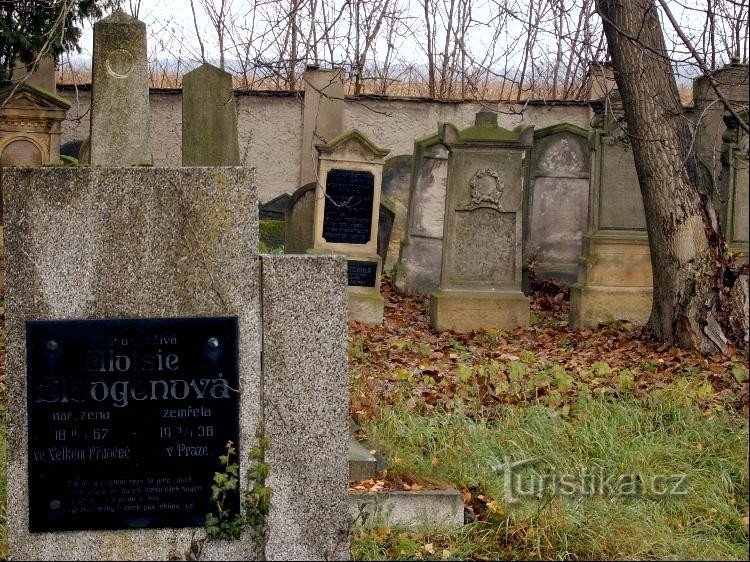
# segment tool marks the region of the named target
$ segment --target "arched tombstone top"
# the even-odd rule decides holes
[[[0,149],[0,167],[11,166],[36,166],[41,165],[44,161],[42,151],[38,145],[30,139],[22,137],[16,137]]]
[[[568,123],[562,123],[535,131],[534,136],[533,176],[570,177],[590,177],[590,152],[589,133],[584,129]]]

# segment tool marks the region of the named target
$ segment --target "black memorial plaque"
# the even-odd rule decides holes
[[[375,287],[376,283],[377,263],[368,261],[356,261],[352,260],[347,262],[347,269],[348,285],[352,286]]]
[[[80,530],[204,526],[206,514],[212,510],[211,485],[215,472],[222,470],[218,456],[225,454],[228,440],[238,444],[238,333],[237,318],[175,318],[167,319],[117,319],[73,321],[28,321],[27,330],[30,531],[34,532]],[[229,508],[239,511],[239,497],[230,498]]]
[[[374,175],[369,172],[351,170],[333,169],[328,172],[326,182],[326,197],[324,209],[323,228],[323,238],[330,243],[366,244],[370,241],[372,224],[372,214],[374,199]]]

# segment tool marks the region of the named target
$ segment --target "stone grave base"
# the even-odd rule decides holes
[[[374,325],[383,323],[384,300],[377,287],[354,287],[350,286],[348,289],[348,318],[361,323]]]
[[[458,332],[467,332],[483,329],[511,329],[528,326],[530,319],[530,300],[522,292],[509,290],[503,291],[452,291],[438,291],[432,294],[430,300],[430,323],[432,328],[438,330],[452,330]]]
[[[464,523],[464,507],[462,494],[456,489],[445,490],[397,491],[380,492],[350,491],[350,502],[349,506],[350,516],[356,524],[362,525],[363,514],[367,514],[365,525],[369,527],[399,527],[428,532],[439,532],[460,529]]]
[[[399,261],[396,268],[395,284],[399,291],[410,294],[429,295],[438,288],[440,279],[443,244],[442,239],[413,236],[407,238],[401,249]]]
[[[648,240],[644,234],[604,234],[600,233],[593,236],[585,236],[583,254],[579,268],[578,282],[571,289],[570,325],[574,327],[596,327],[599,323],[621,320],[642,324],[648,320],[652,304],[652,285],[653,281],[650,251]]]
[[[620,320],[625,320],[638,324],[645,324],[648,320],[652,306],[652,297],[653,289],[649,287],[631,287],[587,286],[576,284],[571,289],[571,307],[569,319],[571,327],[596,327],[599,323]]]
[[[578,282],[588,286],[617,287],[635,287],[644,288],[652,286],[652,270],[649,243],[645,235],[638,235],[617,237],[598,234],[590,237],[584,237],[583,257],[580,264]]]

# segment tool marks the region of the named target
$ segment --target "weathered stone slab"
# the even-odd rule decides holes
[[[8,425],[8,539],[11,558],[57,560],[164,559],[190,551],[192,540],[204,531],[192,528],[29,533],[26,321],[32,320],[236,316],[239,328],[240,426],[240,451],[250,451],[260,417],[260,272],[256,250],[258,242],[257,203],[252,168],[46,168],[5,170],[3,180],[5,243],[8,272],[6,291]],[[202,554],[204,559],[245,559],[260,556],[251,540],[206,543]],[[240,456],[240,472],[244,480],[246,457]]]
[[[267,484],[273,491],[266,554],[268,560],[300,560],[345,559],[349,557],[348,530],[348,390],[346,292],[346,259],[342,256],[283,256],[262,256],[263,283],[262,290],[264,344],[263,349],[265,431],[270,443],[266,458],[271,467]]]
[[[92,74],[92,91],[90,133],[90,164],[96,166],[128,166],[151,165],[153,161],[150,146],[149,92],[147,58],[147,36],[145,24],[117,9],[109,16],[95,23],[94,30]]]
[[[237,108],[233,91],[232,75],[207,62],[183,76],[182,101],[182,166],[236,166],[240,164],[237,119]]]
[[[572,125],[563,123],[535,131],[535,141],[531,156],[532,168],[530,187],[528,191],[529,207],[525,238],[526,242],[524,265],[532,258],[535,263],[535,276],[540,279],[553,278],[574,282],[582,246],[582,237],[587,227],[587,213],[589,193],[590,159],[590,149],[588,141],[588,132]]]
[[[740,129],[735,118],[727,113],[724,118],[727,127],[723,136],[722,157],[721,190],[723,204],[721,216],[724,233],[726,237],[730,253],[740,255],[740,259],[747,261],[750,242],[750,214],[749,189],[750,180],[748,174],[748,135]],[[740,115],[746,119],[748,112],[746,108]]]
[[[600,142],[598,158],[601,158],[599,182],[599,188],[596,194],[596,217],[598,221],[597,230],[609,230],[640,231],[645,233],[646,223],[644,206],[633,158],[632,148],[623,142],[621,138],[610,137]]]
[[[391,202],[391,207],[394,214],[393,223],[388,242],[388,248],[384,261],[383,267],[386,272],[390,272],[397,263],[401,245],[405,237],[408,211],[410,186],[413,157],[409,154],[391,157],[384,162],[382,183],[382,196]]]
[[[303,185],[316,181],[316,171],[318,163],[318,155],[315,147],[319,144],[328,142],[344,132],[345,91],[341,69],[322,70],[311,66],[306,69],[304,76],[305,86],[301,159],[298,185]]]
[[[395,250],[392,246],[394,226],[397,219],[397,208],[395,203],[391,200],[385,197],[381,196],[381,202],[379,210],[379,217],[377,247],[377,252],[381,259],[384,269],[389,260],[393,264],[392,254]],[[395,249],[396,255],[398,252],[398,245]]]
[[[313,234],[312,225],[314,220],[315,204],[316,183],[312,182],[305,185],[296,190],[289,198],[286,214],[285,235],[284,240],[285,254],[305,254],[313,245]]]
[[[464,523],[464,511],[463,496],[457,489],[448,490],[426,490],[417,492],[403,491],[377,492],[352,492],[350,496],[350,510],[353,518],[357,518],[362,511],[368,515],[366,527],[404,527],[417,531],[436,532],[460,529]]]
[[[400,253],[395,282],[398,289],[403,292],[417,294],[429,294],[439,286],[441,270],[446,189],[448,172],[448,151],[437,133],[415,141],[413,165],[410,188],[409,207],[407,219],[407,230]]]

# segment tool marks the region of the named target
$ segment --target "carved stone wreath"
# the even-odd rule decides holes
[[[486,206],[492,207],[500,209],[500,201],[505,187],[503,182],[501,182],[497,173],[490,168],[486,168],[477,171],[469,182],[470,188],[470,201],[471,207]]]

